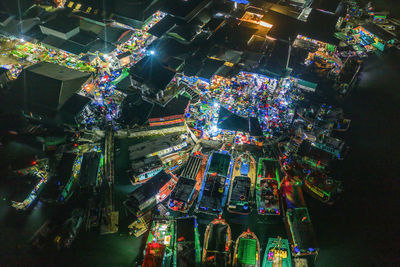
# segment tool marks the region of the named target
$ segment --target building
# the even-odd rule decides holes
[[[151,127],[155,127],[159,128],[175,126],[184,125],[184,115],[186,114],[190,100],[186,96],[180,95],[176,95],[178,96],[172,98],[167,105],[163,107],[159,105],[155,104],[149,118],[149,124]]]
[[[219,119],[217,125],[218,128],[223,130],[236,131],[244,133],[247,133],[252,136],[261,136],[263,135],[258,119],[255,117],[249,117],[245,118],[235,114],[231,112],[227,109],[223,107],[220,107],[219,114]]]
[[[43,34],[47,35],[51,35],[65,40],[69,39],[80,32],[79,24],[79,20],[75,18],[61,17],[61,16],[42,24],[44,25],[40,25],[40,28]]]
[[[27,116],[44,121],[50,120],[59,123],[72,123],[67,117],[75,117],[89,101],[87,98],[77,94],[81,89],[82,85],[88,81],[91,77],[90,73],[85,73],[52,63],[41,62],[24,69],[13,85],[13,90],[15,100]]]
[[[101,26],[107,25],[111,23],[115,23],[125,27],[140,28],[153,18],[151,16],[161,8],[161,1],[156,0],[152,1],[142,0],[115,0],[111,1],[91,0],[82,1],[82,0],[73,1],[67,0],[64,6],[68,9],[72,10],[74,14],[82,19]]]
[[[132,78],[133,86],[141,91],[143,97],[144,97],[150,102],[156,102],[162,105],[165,105],[173,95],[167,95],[167,86],[169,85],[175,74],[175,71],[162,64],[154,55],[150,55],[143,58],[136,64],[130,69],[130,74]]]

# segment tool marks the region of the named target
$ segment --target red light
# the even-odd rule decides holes
[[[35,161],[32,161],[32,165],[36,165],[37,163],[36,159]]]
[[[77,147],[79,145],[76,143],[75,142],[74,147]]]

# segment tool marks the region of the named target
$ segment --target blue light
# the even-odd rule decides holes
[[[175,204],[171,201],[170,200],[169,206],[172,208],[174,205]]]
[[[248,210],[248,208],[249,208],[247,204],[244,204],[243,207],[244,210]]]
[[[296,246],[295,246],[294,250],[296,254],[300,252],[299,248]]]
[[[235,2],[239,4],[245,4],[245,5],[249,4],[249,1],[245,0],[232,0],[230,1]]]
[[[308,249],[310,252],[314,252],[316,250],[314,248],[310,248]]]

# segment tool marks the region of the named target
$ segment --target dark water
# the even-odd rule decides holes
[[[399,206],[399,173],[400,93],[400,57],[398,52],[392,52],[381,56],[373,56],[366,61],[361,75],[361,81],[358,88],[353,91],[350,96],[343,101],[346,116],[352,120],[351,128],[343,135],[351,149],[346,159],[335,166],[335,173],[343,179],[345,190],[341,199],[334,206],[328,207],[314,201],[308,201],[312,218],[322,250],[319,256],[318,266],[399,266],[400,262],[398,242],[399,238],[399,231],[397,226],[399,222],[398,210]]]
[[[351,149],[346,159],[336,164],[334,170],[335,174],[343,179],[345,190],[340,200],[331,207],[310,198],[306,198],[321,250],[317,260],[317,266],[400,266],[399,235],[399,196],[399,163],[400,75],[399,53],[393,53],[371,57],[366,61],[361,77],[360,86],[345,99],[329,99],[334,103],[343,105],[346,116],[352,120],[351,128],[343,135]],[[13,191],[2,174],[0,181],[0,265],[19,265],[66,266],[70,265],[85,266],[127,266],[133,264],[136,256],[142,253],[143,241],[127,237],[126,226],[130,222],[123,209],[120,209],[122,233],[112,235],[100,236],[95,233],[81,233],[71,249],[60,253],[52,251],[32,251],[25,247],[26,242],[36,230],[57,208],[39,203],[29,212],[18,212],[9,207],[9,201]],[[26,145],[14,143],[0,154],[3,175],[8,164],[28,160],[39,151]],[[250,220],[249,223],[263,241],[272,234],[286,236],[282,223],[271,222],[270,226]],[[116,201],[122,201],[125,194],[132,190],[127,179],[121,179],[116,187]],[[238,233],[247,229],[240,218],[237,223],[231,223],[233,231]],[[118,170],[124,167],[122,163],[116,163],[116,173],[122,173]]]

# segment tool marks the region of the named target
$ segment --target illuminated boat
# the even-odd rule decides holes
[[[155,219],[152,224],[152,226],[147,239],[142,267],[154,267],[171,266],[173,261],[174,247],[175,225],[174,220],[164,219]]]
[[[351,120],[347,119],[339,119],[341,120],[337,120],[334,125],[333,128],[336,131],[343,131],[343,132],[348,130],[350,126],[351,122]]]
[[[257,211],[259,215],[280,215],[280,197],[279,192],[280,184],[279,173],[278,169],[279,163],[273,159],[267,158],[260,158],[258,166],[257,179],[256,191],[256,195]]]
[[[134,185],[140,184],[146,182],[157,174],[161,171],[163,170],[163,164],[161,160],[158,156],[151,156],[153,157],[148,158],[132,163],[132,169],[128,171],[128,175],[130,179],[130,182]]]
[[[207,157],[199,152],[196,152],[190,156],[186,166],[181,175],[178,182],[170,196],[168,207],[175,211],[183,212],[187,212],[195,200],[201,188],[202,180],[204,176],[205,171],[207,162]]]
[[[229,194],[228,201],[227,210],[232,213],[244,214],[246,215],[251,213],[250,205],[250,200],[252,196],[254,188],[256,173],[256,164],[254,158],[248,153],[244,153],[237,158],[234,165],[232,173],[232,179]]]
[[[137,188],[128,195],[128,199],[123,202],[126,208],[137,217],[141,216],[149,210],[159,203],[163,201],[170,195],[176,184],[178,180],[176,176],[171,173],[168,173],[164,171],[161,171],[147,182]]]
[[[189,151],[185,151],[180,151],[161,158],[162,161],[164,165],[164,169],[173,173],[175,173],[186,163],[189,158]]]
[[[302,256],[317,255],[319,250],[317,246],[315,234],[310,218],[307,207],[302,207],[300,208],[288,209],[285,213],[285,217],[284,219],[286,226],[290,242],[292,245],[292,253],[296,256]]]
[[[201,248],[197,222],[196,217],[185,217],[176,219],[176,235],[174,263],[173,265],[178,267],[183,266],[201,266]]]
[[[265,250],[262,267],[292,267],[292,261],[291,257],[290,246],[287,239],[282,239],[279,237],[277,238],[270,238],[269,237],[267,246]]]
[[[232,266],[243,267],[249,267],[253,266],[256,267],[260,266],[260,246],[259,241],[256,235],[248,229],[247,231],[242,233],[236,240],[234,256],[233,262]]]
[[[58,201],[61,202],[65,202],[69,200],[74,192],[74,189],[77,181],[80,175],[82,163],[84,155],[85,154],[78,154],[75,159],[74,164],[72,168],[72,173],[69,180],[65,186],[64,187],[59,197]]]
[[[128,226],[129,234],[138,237],[144,234],[150,227],[152,217],[152,213],[150,209],[149,211],[145,213],[142,217],[138,218]]]
[[[231,156],[226,150],[221,152],[215,152],[211,155],[209,159],[201,189],[199,194],[199,198],[198,202],[196,206],[196,211],[214,215],[222,213],[226,200],[230,183],[231,168],[232,164],[231,160]]]
[[[220,215],[219,218],[214,219],[207,227],[205,233],[204,240],[204,244],[202,258],[202,266],[230,266],[231,262],[231,230],[229,225],[223,218],[222,220]]]
[[[182,152],[180,153],[176,153],[160,158],[158,156],[154,156],[137,161],[132,164],[132,169],[128,171],[128,175],[132,184],[132,185],[136,185],[141,184],[146,182],[163,170],[169,171],[171,172],[175,172],[186,162],[188,158],[187,153]]]
[[[284,220],[290,243],[292,252],[294,256],[304,256],[311,255],[313,256],[318,254],[318,250],[316,240],[315,233],[312,226],[310,218],[301,188],[301,184],[297,181],[293,180],[286,180],[281,186],[282,194],[285,199],[282,206],[284,209]]]
[[[335,180],[329,177],[324,173],[314,171],[312,172],[304,178],[304,190],[308,193],[313,197],[325,203],[332,204],[342,189],[342,185],[341,181]]]
[[[26,198],[22,201],[16,200],[12,200],[11,202],[11,206],[18,210],[24,210],[28,209],[41,193],[49,179],[48,166],[48,160],[46,159],[42,161],[41,162],[41,163],[37,165],[36,166],[34,162],[34,166],[21,170],[18,171],[18,174],[30,174],[30,175],[38,178],[38,182]]]

